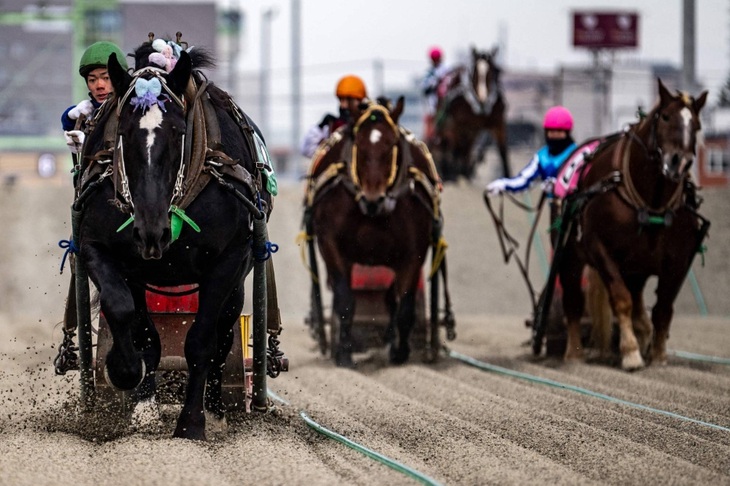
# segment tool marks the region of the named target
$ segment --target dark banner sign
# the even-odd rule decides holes
[[[598,48],[633,48],[638,47],[638,14],[631,12],[613,12],[575,11],[573,15],[573,45],[577,47]]]

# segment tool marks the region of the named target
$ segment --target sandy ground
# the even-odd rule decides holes
[[[415,356],[411,363],[397,368],[387,365],[385,349],[356,356],[358,370],[339,370],[319,354],[302,321],[308,309],[309,282],[295,239],[300,227],[302,186],[296,181],[283,182],[269,229],[270,239],[282,247],[275,259],[284,327],[281,346],[291,361],[290,371],[269,383],[270,389],[290,403],[267,415],[231,414],[228,434],[204,444],[171,438],[176,410],[167,413],[162,429],[132,430],[127,423],[104,412],[81,414],[74,405],[78,391],[77,374],[56,378],[51,363],[62,334],[59,327],[69,271],[58,275],[62,252],[56,242],[69,237],[71,187],[66,184],[21,179],[14,187],[0,187],[0,227],[5,241],[0,253],[0,485],[209,484],[414,484],[413,480],[311,430],[297,415],[302,410],[319,423],[444,484],[730,484],[730,432],[494,372],[485,372],[445,357],[433,365],[425,365]],[[492,364],[569,384],[727,428],[730,424],[730,367],[671,357],[668,365],[628,374],[605,364],[566,365],[557,360],[533,357],[523,344],[530,334],[523,324],[530,311],[529,294],[515,266],[505,266],[480,193],[489,175],[489,165],[482,167],[478,181],[447,186],[444,197],[451,289],[459,334],[450,348]],[[699,257],[693,269],[696,287],[689,280],[677,301],[677,312],[669,344],[672,349],[730,358],[730,252],[727,243],[730,232],[729,191],[705,191],[704,211],[713,222],[704,268]],[[516,236],[527,236],[528,216],[508,206],[508,221]],[[540,287],[546,265],[536,251],[532,265],[533,281]]]

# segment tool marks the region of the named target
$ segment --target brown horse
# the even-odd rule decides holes
[[[500,82],[501,69],[497,65],[495,59],[497,48],[483,52],[472,47],[470,68],[462,67],[455,70],[447,79],[448,87],[437,109],[434,137],[428,143],[440,173],[444,180],[455,180],[460,176],[471,178],[478,162],[482,159],[483,151],[476,143],[480,136],[486,131],[490,133],[498,148],[502,165],[502,172],[505,177],[510,177],[508,155],[506,118],[506,104]]]
[[[309,234],[315,237],[327,270],[329,284],[333,293],[333,319],[339,319],[339,338],[334,355],[337,366],[353,367],[351,330],[355,311],[355,300],[351,285],[353,264],[386,266],[394,271],[395,279],[390,293],[396,298],[387,335],[390,345],[390,361],[397,364],[407,362],[410,352],[409,337],[415,321],[415,299],[420,276],[434,234],[440,231],[441,223],[439,178],[425,146],[396,124],[404,106],[402,96],[392,110],[377,104],[366,105],[354,125],[344,127],[335,133],[314,157],[305,204],[305,221]]]
[[[577,193],[565,201],[563,232],[564,253],[557,264],[563,289],[563,305],[566,317],[568,339],[565,359],[570,360],[583,358],[580,324],[585,299],[581,287],[581,274],[586,263],[596,269],[607,290],[611,305],[619,324],[621,365],[624,370],[642,369],[646,362],[667,363],[666,343],[673,314],[674,301],[706,234],[709,223],[697,213],[696,190],[687,173],[695,157],[697,134],[700,129],[699,113],[706,101],[707,91],[695,98],[683,93],[671,94],[659,79],[659,102],[648,115],[617,138],[598,148],[582,175]],[[648,321],[644,307],[643,291],[649,276],[657,276],[656,302]]]

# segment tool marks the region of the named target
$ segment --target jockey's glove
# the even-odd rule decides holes
[[[75,107],[68,112],[68,117],[72,119],[78,119],[80,115],[89,116],[92,112],[94,107],[90,100],[84,100],[79,102]]]
[[[487,184],[486,189],[487,193],[491,196],[495,196],[500,194],[505,191],[506,185],[505,181],[502,179],[497,179]]]
[[[325,128],[323,127],[328,126],[335,121],[336,121],[336,117],[331,114],[326,114],[323,118],[319,125],[320,128]]]
[[[82,147],[85,139],[85,135],[83,131],[77,130],[72,130],[70,131],[64,131],[64,136],[66,140],[66,143],[71,153],[76,154],[81,153]]]
[[[543,192],[550,194],[553,194],[555,185],[556,179],[552,177],[549,177],[543,181],[541,185],[542,187]]]

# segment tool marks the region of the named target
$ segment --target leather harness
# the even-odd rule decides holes
[[[201,76],[192,75],[190,79],[183,98],[177,101],[186,109],[186,129],[182,162],[185,168],[182,189],[174,202],[176,206],[182,209],[187,208],[214,177],[213,172],[241,182],[254,193],[258,192],[262,186],[260,173],[255,177],[241,165],[222,150],[220,125],[208,89],[208,82]],[[122,155],[119,149],[119,141],[118,130],[121,107],[126,100],[126,95],[121,98],[115,96],[102,104],[93,120],[89,123],[88,132],[105,118],[103,149],[83,160],[77,185],[77,196],[86,188],[91,181],[111,176],[115,187],[115,204],[125,212],[131,212],[129,205],[118,198],[124,191],[123,185],[126,178],[123,173]],[[233,117],[243,132],[254,157],[256,153],[252,138],[253,129],[245,116],[229,97],[230,109],[233,113]],[[145,68],[149,71],[155,68]]]

